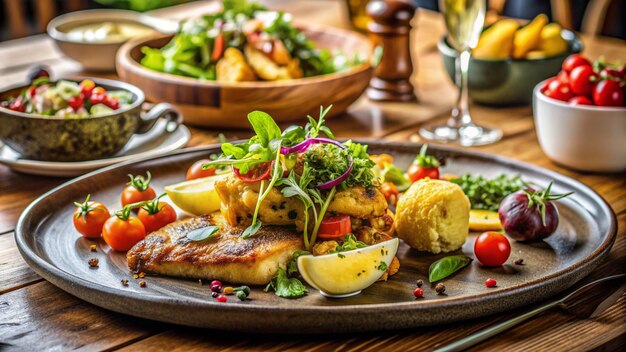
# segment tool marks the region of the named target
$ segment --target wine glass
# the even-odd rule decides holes
[[[428,125],[420,129],[420,135],[427,139],[440,142],[454,142],[464,146],[484,145],[496,142],[503,136],[501,130],[479,126],[473,123],[469,113],[468,100],[468,73],[471,51],[477,44],[484,22],[486,7],[486,0],[440,0],[440,9],[444,16],[448,32],[447,37],[448,42],[457,52],[455,63],[455,80],[459,90],[459,94],[456,105],[453,109],[450,117],[445,124]]]

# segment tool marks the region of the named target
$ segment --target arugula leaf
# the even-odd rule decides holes
[[[254,130],[259,139],[259,143],[264,147],[268,147],[270,142],[275,139],[281,139],[281,131],[279,127],[270,115],[264,112],[260,111],[254,111],[248,114],[248,119]]]
[[[201,241],[210,238],[218,232],[219,228],[219,226],[207,226],[199,228],[198,228],[191,231],[187,233],[186,237],[191,240],[194,241]]]
[[[276,275],[270,282],[266,287],[264,291],[269,292],[270,290],[274,290],[276,295],[280,297],[287,298],[298,298],[304,296],[308,291],[306,287],[296,278],[289,278],[286,273],[285,270],[279,267]]]
[[[404,192],[410,187],[411,183],[405,176],[402,170],[390,163],[385,163],[382,171],[380,176],[383,181],[393,183],[397,187],[399,192]]]
[[[472,259],[464,255],[455,255],[451,256],[448,256],[438,260],[431,264],[429,268],[429,282],[433,283],[434,282],[441,280],[449,276],[468,265],[472,260]]]

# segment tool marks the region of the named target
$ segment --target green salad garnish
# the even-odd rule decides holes
[[[452,179],[451,182],[458,184],[469,199],[471,204],[471,208],[484,210],[497,211],[500,203],[505,197],[521,189],[525,188],[529,185],[521,179],[521,175],[509,176],[502,174],[492,179],[487,179],[480,175],[467,174],[458,178]]]
[[[365,61],[357,56],[349,58],[342,54],[316,48],[315,44],[301,31],[293,25],[291,15],[280,11],[271,11],[260,4],[243,0],[224,0],[223,11],[186,20],[181,23],[177,34],[163,48],[142,47],[143,56],[141,65],[162,72],[208,80],[229,81],[278,80],[313,76],[341,71]]]

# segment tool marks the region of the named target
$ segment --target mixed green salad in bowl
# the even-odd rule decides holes
[[[109,115],[117,110],[124,109],[133,102],[133,94],[125,90],[108,90],[95,84],[92,80],[87,79],[77,82],[66,80],[60,80],[53,83],[46,74],[33,80],[30,85],[22,90],[19,95],[10,97],[0,102],[0,106],[13,111],[43,116],[69,118],[85,118]]]
[[[164,46],[160,48],[143,47],[141,65],[156,71],[206,80],[225,82],[260,81],[274,81],[315,76],[342,71],[363,63],[366,59],[356,54],[349,56],[344,53],[321,49],[293,24],[291,15],[280,11],[270,11],[262,5],[244,0],[225,0],[221,12],[190,19],[182,22],[176,35]]]

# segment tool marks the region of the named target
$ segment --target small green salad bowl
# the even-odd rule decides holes
[[[89,78],[98,85],[108,90],[123,90],[129,92],[132,96],[131,102],[125,106],[104,115],[79,118],[70,118],[18,112],[0,106],[0,140],[20,154],[25,159],[47,161],[67,162],[95,160],[113,156],[123,148],[134,134],[143,134],[153,129],[158,119],[164,118],[168,121],[161,133],[172,133],[182,121],[182,114],[168,102],[155,105],[148,111],[142,109],[145,97],[141,89],[129,84],[112,80]],[[12,87],[0,93],[0,102],[18,96],[22,90],[28,86]]]

